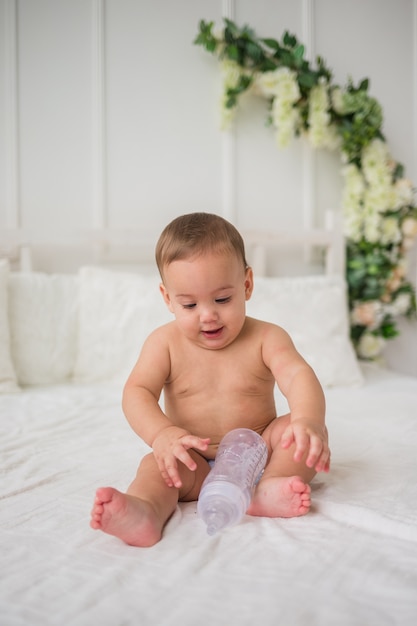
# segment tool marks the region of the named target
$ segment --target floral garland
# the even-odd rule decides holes
[[[404,167],[392,158],[382,131],[383,114],[380,104],[368,94],[369,81],[365,79],[356,88],[350,80],[345,88],[332,84],[332,74],[319,56],[314,69],[304,57],[304,47],[293,34],[285,32],[280,42],[270,38],[259,39],[249,26],[239,28],[232,20],[224,19],[224,27],[214,33],[214,22],[200,21],[198,34],[193,42],[217,56],[221,62],[224,85],[221,108],[223,129],[230,124],[236,112],[239,99],[245,93],[260,95],[269,101],[268,123],[274,129],[278,145],[285,148],[295,136],[306,136],[313,147],[339,150],[343,165],[344,187],[342,199],[346,245],[346,271],[352,340],[359,358],[372,360],[380,356],[387,340],[399,334],[396,317],[416,317],[416,300],[414,288],[407,279],[406,255],[417,235],[417,210],[412,183],[404,175]]]

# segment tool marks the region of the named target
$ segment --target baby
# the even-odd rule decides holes
[[[116,536],[133,546],[151,546],[161,539],[165,525],[176,508],[178,501],[197,501],[202,484],[210,469],[208,461],[214,459],[219,442],[228,431],[242,426],[260,433],[268,446],[268,461],[247,513],[254,516],[291,517],[307,514],[311,504],[309,483],[317,472],[330,470],[330,454],[325,418],[325,400],[321,386],[314,372],[298,352],[286,331],[277,325],[246,316],[246,302],[251,297],[254,285],[253,273],[246,261],[243,239],[233,225],[215,214],[192,213],[175,218],[163,231],[156,246],[156,260],[161,278],[160,290],[165,304],[174,316],[173,321],[154,330],[145,341],[138,359],[124,387],[123,410],[132,428],[153,450],[141,460],[135,479],[124,494],[108,486],[97,490],[91,517],[91,527]],[[277,418],[274,400],[275,383],[286,398],[290,412]],[[164,412],[158,402],[164,390]]]

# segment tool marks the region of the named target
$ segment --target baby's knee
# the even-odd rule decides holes
[[[270,423],[262,434],[262,436],[266,442],[271,451],[280,443],[282,435],[290,422],[290,415],[289,413],[282,416],[276,418]]]
[[[153,452],[149,452],[151,453],[146,454],[140,461],[138,469],[138,473],[140,471],[147,471],[153,469],[158,466]]]

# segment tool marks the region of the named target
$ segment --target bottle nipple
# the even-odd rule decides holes
[[[216,534],[216,533],[227,525],[227,519],[225,519],[226,516],[219,511],[213,510],[206,516],[205,520],[207,528],[207,533],[210,537]]]
[[[202,501],[198,501],[200,506],[199,511],[200,516],[206,524],[207,532],[210,536],[212,536],[221,530],[234,523],[238,520],[241,511],[236,507],[236,503],[225,498],[224,495],[215,494],[212,498],[204,504]],[[227,486],[226,482],[222,486]]]

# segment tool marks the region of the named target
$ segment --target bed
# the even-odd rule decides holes
[[[345,283],[339,273],[289,278],[257,278],[248,313],[280,322],[290,330],[299,349],[314,366],[325,388],[332,455],[331,473],[317,476],[312,483],[313,507],[307,516],[289,519],[244,518],[239,524],[209,537],[193,503],[180,503],[167,525],[162,541],[152,548],[135,548],[89,527],[89,515],[96,487],[109,484],[124,491],[147,448],[132,432],[121,411],[121,391],[126,376],[149,329],[169,318],[157,289],[157,275],[88,266],[71,275],[49,275],[36,272],[11,272],[7,260],[0,262],[0,425],[1,467],[0,550],[2,562],[0,592],[0,623],[5,626],[130,625],[150,626],[260,624],[267,626],[414,626],[417,622],[417,380],[374,365],[358,363],[349,341]],[[278,412],[285,410],[285,400],[276,392]]]

